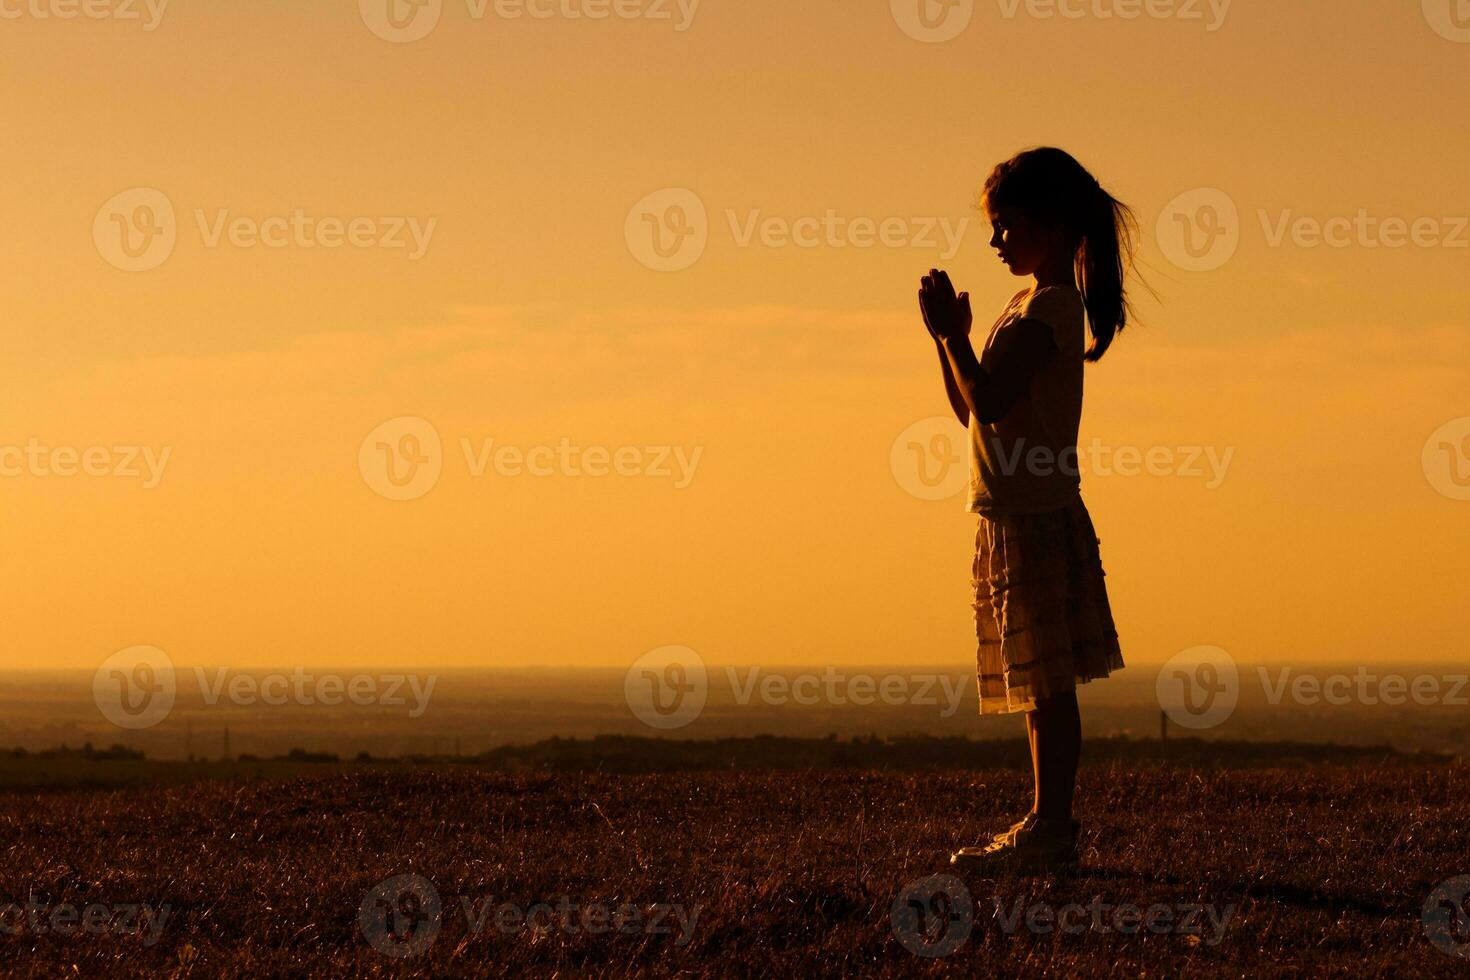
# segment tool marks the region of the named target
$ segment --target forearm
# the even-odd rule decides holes
[[[958,397],[969,414],[981,422],[992,422],[994,413],[990,411],[992,380],[982,367],[967,335],[945,337],[941,343],[941,350],[946,363],[946,378],[954,384],[952,398]]]
[[[955,380],[948,356],[943,346],[943,342],[936,339],[936,348],[941,366],[946,393],[949,402],[956,417],[962,426],[968,427],[971,413],[968,405],[964,399]]]

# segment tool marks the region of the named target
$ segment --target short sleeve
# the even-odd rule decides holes
[[[1051,286],[1038,290],[1024,304],[1019,318],[1038,321],[1050,327],[1058,350],[1066,357],[1081,358],[1085,350],[1085,311],[1080,294],[1074,289]]]

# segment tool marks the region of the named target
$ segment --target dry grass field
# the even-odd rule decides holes
[[[1024,773],[757,770],[635,774],[342,770],[293,779],[207,779],[168,787],[0,792],[0,959],[8,976],[230,977],[708,975],[1465,976],[1470,962],[1435,946],[1423,914],[1436,885],[1470,871],[1465,818],[1470,768],[1376,762],[1312,767],[1225,769],[1106,764],[1083,771],[1084,869],[1072,876],[943,879],[948,851],[1002,827],[1028,803]],[[1470,911],[1442,903],[1439,947],[1470,954]]]

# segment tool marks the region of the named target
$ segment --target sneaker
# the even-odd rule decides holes
[[[1026,825],[1033,815],[1028,813],[1026,817],[1010,826],[1007,830],[1000,833],[995,834],[993,838],[993,842],[1003,843],[1008,842],[1014,837],[1015,833]]]
[[[1011,871],[1016,872],[1074,869],[1078,862],[1077,840],[1080,826],[1075,820],[1055,820],[1032,815],[1005,837],[983,847],[964,848],[951,855],[951,864],[963,871]]]

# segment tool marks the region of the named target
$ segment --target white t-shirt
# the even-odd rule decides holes
[[[1051,286],[1017,293],[993,327],[980,356],[981,367],[992,375],[1003,368],[1005,348],[1014,336],[1012,329],[1022,319],[1038,321],[1050,327],[1055,347],[1026,390],[1003,419],[992,425],[981,424],[972,416],[970,424],[970,487],[968,511],[990,517],[1050,512],[1067,505],[1080,493],[1080,480],[1076,445],[1082,408],[1085,341],[1085,310],[1080,292],[1073,286]]]

